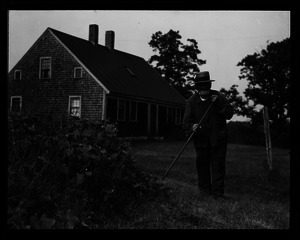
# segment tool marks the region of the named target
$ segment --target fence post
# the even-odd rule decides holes
[[[264,126],[265,138],[266,145],[267,157],[267,164],[269,168],[269,171],[272,171],[273,166],[272,159],[272,153],[271,140],[269,124],[268,108],[264,106],[263,111]]]

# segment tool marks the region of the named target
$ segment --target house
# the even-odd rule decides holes
[[[120,51],[114,48],[115,32],[106,30],[105,37],[105,46],[98,44],[99,30],[98,25],[90,24],[88,40],[79,38],[51,28],[47,28],[32,46],[13,68],[9,73],[8,93],[9,111],[21,111],[29,113],[49,113],[61,115],[66,114],[77,116],[84,119],[95,120],[109,120],[113,122],[117,122],[120,136],[137,137],[141,136],[152,137],[166,137],[180,130],[186,100],[142,58],[125,52]]]

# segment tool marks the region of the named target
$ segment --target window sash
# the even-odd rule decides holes
[[[136,122],[137,120],[137,102],[131,101],[130,102],[130,121]]]
[[[74,78],[82,78],[82,68],[80,67],[75,67],[74,70]]]
[[[51,57],[43,57],[41,58],[40,59],[40,78],[43,79],[47,79],[51,78]]]
[[[16,80],[20,80],[21,78],[21,70],[15,70],[14,75],[14,79]]]
[[[176,108],[176,109],[175,124],[178,125],[182,124],[181,123],[181,110],[178,108]]]
[[[81,115],[81,96],[69,96],[69,115],[79,117],[80,119]]]
[[[120,121],[125,121],[125,111],[126,109],[125,104],[126,104],[125,100],[118,100],[117,115],[117,120]]]
[[[174,124],[175,122],[174,118],[175,116],[175,108],[171,107],[168,107],[167,114],[167,123],[170,124]]]
[[[11,105],[10,110],[16,112],[21,112],[22,108],[22,97],[20,96],[12,96],[11,99]],[[17,110],[14,109],[17,108]]]

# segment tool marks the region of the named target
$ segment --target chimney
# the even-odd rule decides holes
[[[99,44],[98,43],[98,38],[99,32],[98,25],[96,24],[90,24],[89,27],[89,41],[95,45]]]
[[[109,30],[111,31],[106,31],[105,36],[105,46],[109,48],[111,50],[115,49],[114,48],[115,35],[114,31]]]

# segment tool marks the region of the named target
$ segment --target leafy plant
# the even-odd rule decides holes
[[[92,212],[97,212],[106,215],[123,214],[127,207],[137,203],[144,197],[158,190],[159,185],[154,182],[152,177],[140,171],[135,167],[131,152],[130,144],[117,138],[117,130],[114,124],[107,122],[93,122],[72,118],[57,118],[53,116],[33,116],[22,114],[10,113],[8,121],[8,223],[10,228],[73,228],[86,225],[80,218]]]

